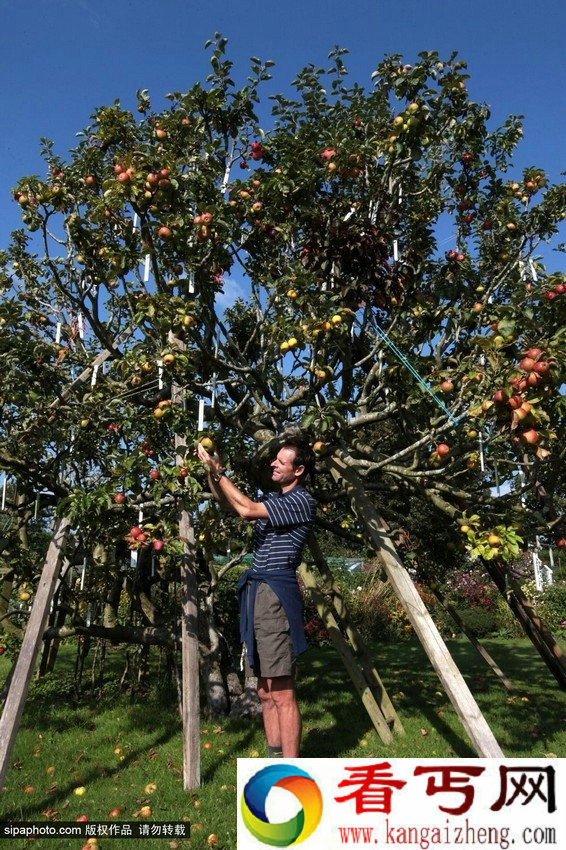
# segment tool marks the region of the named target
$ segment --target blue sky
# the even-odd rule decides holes
[[[119,97],[125,106],[135,106],[135,89],[149,87],[155,107],[163,106],[162,96],[170,90],[184,90],[208,73],[208,56],[202,45],[217,29],[230,39],[229,54],[235,62],[236,81],[244,80],[251,54],[276,61],[270,92],[286,91],[296,71],[309,62],[325,66],[328,52],[337,42],[351,51],[347,60],[352,79],[368,84],[371,73],[385,53],[400,52],[412,63],[420,50],[437,49],[443,56],[456,49],[469,63],[471,98],[491,104],[494,126],[511,113],[525,115],[525,136],[517,158],[518,169],[530,164],[543,167],[553,180],[558,180],[563,163],[566,116],[563,92],[566,13],[562,1],[548,0],[538,6],[524,0],[480,0],[464,3],[459,0],[324,0],[248,3],[165,0],[158,4],[143,0],[38,0],[16,3],[11,0],[0,0],[2,27],[0,34],[2,110],[0,193],[0,247],[7,243],[11,230],[19,225],[19,210],[9,192],[22,174],[44,173],[39,156],[39,137],[53,138],[57,152],[66,152],[94,109]]]

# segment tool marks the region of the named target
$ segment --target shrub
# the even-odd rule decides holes
[[[545,622],[551,630],[562,630],[566,629],[566,582],[559,582],[546,587],[539,596],[536,606],[536,612]]]

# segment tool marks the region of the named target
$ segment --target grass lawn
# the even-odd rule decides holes
[[[187,795],[182,788],[182,740],[175,694],[157,686],[133,702],[114,684],[123,661],[118,650],[109,651],[106,692],[99,702],[85,697],[79,705],[73,703],[71,681],[74,659],[74,644],[62,646],[54,675],[32,685],[0,801],[0,818],[9,821],[75,820],[83,812],[93,821],[107,820],[111,809],[120,808],[119,820],[130,820],[142,805],[150,804],[153,820],[191,820],[192,841],[179,841],[178,848],[206,848],[208,834],[217,833],[221,850],[236,848],[236,758],[267,755],[261,720],[201,719],[202,787]],[[301,659],[298,688],[304,726],[302,755],[306,757],[472,757],[476,756],[419,643],[372,646],[373,657],[407,732],[388,747],[381,744],[333,648],[310,649]],[[486,640],[484,644],[516,686],[513,695],[508,694],[466,640],[448,641],[450,649],[506,755],[522,757],[566,756],[566,699],[528,640]],[[10,850],[31,847],[43,850],[82,847],[82,840],[10,840]],[[100,839],[100,850],[134,848],[135,840]],[[142,847],[168,847],[167,839],[146,840]],[[0,659],[0,683],[10,668],[5,656]],[[74,787],[87,787],[83,797],[74,796]],[[157,786],[153,792],[144,790],[148,782]]]

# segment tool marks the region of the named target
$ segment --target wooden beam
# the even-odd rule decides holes
[[[297,571],[304,583],[311,593],[319,614],[329,633],[331,639],[345,666],[347,671],[380,738],[386,744],[392,743],[393,737],[386,720],[356,660],[354,653],[347,643],[333,614],[321,591],[318,586],[314,575],[303,561]]]
[[[182,670],[183,767],[184,790],[189,790],[200,786],[200,708],[199,667],[198,614],[198,588],[194,531],[190,513],[182,503],[179,518],[179,535],[184,548],[180,567]],[[176,464],[181,467],[188,449],[185,438],[175,433]],[[175,381],[172,387],[172,403],[182,404],[183,392]],[[171,345],[181,351],[186,349],[185,343],[170,331],[168,339]]]
[[[362,671],[386,720],[398,734],[404,734],[404,728],[366,647],[358,631],[351,621],[343,595],[335,580],[331,570],[320,549],[314,533],[310,534],[307,542],[315,563],[324,581],[323,590],[328,590],[332,596],[332,601],[349,643],[353,650]]]
[[[446,646],[408,573],[404,568],[373,504],[364,492],[363,483],[355,471],[337,454],[326,461],[333,478],[347,493],[359,522],[365,527],[389,580],[430,660],[479,757],[492,758],[504,757],[500,747]]]
[[[37,656],[42,643],[43,635],[49,614],[50,605],[54,594],[56,581],[59,574],[64,554],[64,549],[70,524],[66,517],[56,521],[53,536],[48,549],[44,566],[39,582],[10,687],[0,720],[0,790],[3,785],[11,753],[19,727]]]
[[[497,664],[491,655],[467,626],[460,616],[457,610],[445,600],[442,594],[438,589],[434,589],[432,592],[440,604],[452,618],[457,626],[467,638],[490,668],[508,691],[513,691],[513,684],[506,676]]]
[[[198,620],[196,562],[194,540],[194,531],[190,516],[185,508],[181,510],[179,527],[181,540],[183,544],[183,555],[181,563],[182,654],[183,766],[184,789],[188,790],[200,786],[200,713],[199,690],[199,649],[197,628]]]

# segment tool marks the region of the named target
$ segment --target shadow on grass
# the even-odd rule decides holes
[[[449,649],[487,721],[503,749],[515,755],[531,754],[534,742],[548,750],[550,743],[566,726],[566,706],[561,691],[533,647],[526,642],[483,641],[487,648],[514,683],[515,691],[509,694],[471,646],[461,641],[450,641]],[[303,659],[298,687],[299,699],[304,706],[304,716],[311,727],[304,739],[302,755],[314,757],[337,757],[358,746],[361,737],[373,727],[361,702],[355,693],[348,675],[338,662],[333,648],[310,649]],[[395,645],[375,645],[369,648],[376,667],[403,722],[428,722],[458,757],[474,757],[476,753],[452,708],[437,676],[420,644],[413,641]],[[456,728],[438,715],[448,713]],[[316,723],[326,718],[320,729]]]

